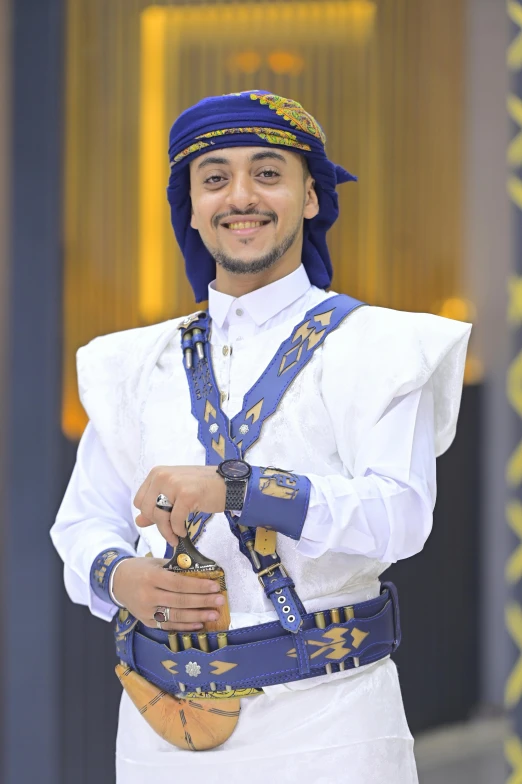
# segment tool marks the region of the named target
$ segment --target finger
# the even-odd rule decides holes
[[[168,623],[162,623],[161,628],[165,631],[174,631],[187,632],[200,630],[204,628],[204,624],[199,622],[195,623],[180,623],[176,624]],[[146,621],[142,621],[144,625],[152,628],[158,628],[155,620],[146,619]]]
[[[147,527],[153,525],[155,525],[155,522],[146,517],[145,515],[140,513],[137,517],[136,516],[135,522],[138,527]]]
[[[167,592],[180,593],[203,594],[215,594],[220,592],[220,585],[215,581],[192,577],[188,575],[171,572],[163,568],[157,570],[155,583],[158,588]],[[165,560],[164,563],[169,562]]]
[[[214,621],[218,619],[220,613],[216,610],[209,610],[187,609],[169,607],[169,618],[168,622],[162,623],[162,628],[166,629],[171,625],[175,625],[181,623],[199,623],[203,624],[208,621]],[[152,616],[150,621],[156,623],[155,619]],[[155,607],[153,611],[157,611]]]
[[[162,521],[158,522],[151,521],[145,514],[139,514],[136,519],[136,525],[139,527],[145,527],[153,525],[156,525],[159,531],[163,537],[173,548],[175,550],[179,541],[177,536],[173,532],[170,525],[168,514],[164,517]]]
[[[159,523],[156,523],[148,518],[143,514],[138,515],[135,521],[138,527],[146,527],[156,525],[162,535],[175,550],[179,541],[177,536],[172,531],[168,517],[168,513],[166,513],[166,518]]]
[[[177,495],[175,484],[171,475],[167,470],[157,466],[151,473],[149,482],[139,499],[140,503],[140,511],[148,518],[157,523],[164,519],[165,515],[169,518],[170,512],[156,506],[157,501],[159,494],[164,494],[173,506]]]
[[[189,506],[180,502],[176,502],[172,511],[170,514],[169,524],[171,529],[174,534],[182,537],[187,535],[187,530],[186,521],[192,511]]]
[[[152,480],[153,470],[148,473],[148,475],[138,490],[134,498],[133,503],[135,507],[141,510],[141,504],[150,485]]]
[[[180,593],[175,593],[164,591],[158,591],[155,595],[154,600],[157,601],[157,606],[168,606],[180,609],[218,609],[224,605],[225,599],[222,594],[202,594]]]

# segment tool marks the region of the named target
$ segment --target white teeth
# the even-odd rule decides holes
[[[244,222],[237,222],[228,224],[228,227],[233,230],[242,229],[256,228],[262,226],[263,222],[246,221]]]

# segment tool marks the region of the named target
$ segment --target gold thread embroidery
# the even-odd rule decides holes
[[[326,136],[313,116],[306,112],[298,102],[279,96],[271,94],[266,95],[262,95],[251,93],[250,98],[253,100],[258,100],[263,105],[268,105],[270,109],[274,110],[277,115],[281,116],[293,126],[321,140],[324,146],[326,142]]]
[[[259,476],[259,489],[263,494],[275,497],[284,500],[294,500],[298,494],[299,490],[296,486],[297,482],[297,478],[294,474],[275,468],[262,468],[263,473]]]
[[[181,160],[192,153],[202,148],[210,146],[208,143],[202,142],[198,142],[191,145],[187,148],[174,157],[173,161],[171,163],[171,167],[172,167]]]
[[[234,128],[221,129],[209,132],[196,137],[197,139],[210,138],[231,134],[248,133],[255,134],[264,140],[272,144],[278,144],[302,149],[307,151],[311,151],[310,146],[299,142],[294,134],[289,131],[267,127],[240,127]]]
[[[311,147],[298,141],[296,136],[292,132],[266,127],[239,127],[216,130],[197,136],[196,139],[209,139],[226,135],[246,133],[252,133],[271,144],[286,146],[306,151],[311,151]],[[209,146],[213,142],[209,143],[201,141],[197,141],[175,156],[171,164],[171,168],[192,153]]]

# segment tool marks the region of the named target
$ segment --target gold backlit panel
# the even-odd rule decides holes
[[[168,177],[168,129],[178,113],[205,95],[263,88],[298,100],[324,125],[329,156],[359,176],[359,183],[340,186],[341,219],[329,234],[335,273],[333,287],[373,303],[412,310],[438,311],[444,301],[461,301],[463,111],[463,0],[399,0],[376,2],[364,0],[197,3],[148,3],[141,0],[69,0],[66,123],[64,376],[63,430],[69,437],[78,438],[86,421],[76,393],[75,350],[96,335],[157,321],[194,310],[194,303],[171,228],[165,190]]]

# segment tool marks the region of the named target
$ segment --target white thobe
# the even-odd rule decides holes
[[[379,594],[379,576],[390,563],[420,551],[431,529],[436,490],[435,457],[447,448],[455,435],[469,325],[425,314],[413,314],[372,307],[356,310],[334,331],[291,385],[275,414],[264,424],[261,436],[244,457],[255,465],[274,464],[308,476],[312,486],[309,508],[299,543],[278,535],[278,551],[308,612],[356,603]],[[64,563],[65,584],[72,601],[87,605],[95,615],[110,621],[117,608],[96,598],[89,585],[90,566],[98,553],[113,546],[126,549],[130,554],[164,556],[165,543],[156,527],[137,529],[132,498],[153,466],[205,464],[204,448],[199,442],[180,350],[178,319],[161,324],[98,338],[78,352],[79,393],[90,420],[79,446],[76,465],[51,534]],[[201,754],[175,749],[154,733],[124,693],[121,704],[117,744],[117,784],[170,784],[182,772],[200,780],[262,783],[272,774],[284,782],[335,782],[348,779],[353,784],[413,784],[417,781],[410,734],[404,714],[395,665],[388,658],[366,667],[265,689],[265,695],[244,700],[237,730],[222,747]],[[224,412],[230,419],[241,409],[244,396],[283,341],[308,310],[333,294],[312,287],[303,266],[283,279],[236,299],[209,287],[212,360]],[[233,628],[270,621],[276,617],[230,532],[224,515],[214,515],[197,546],[225,568]]]

